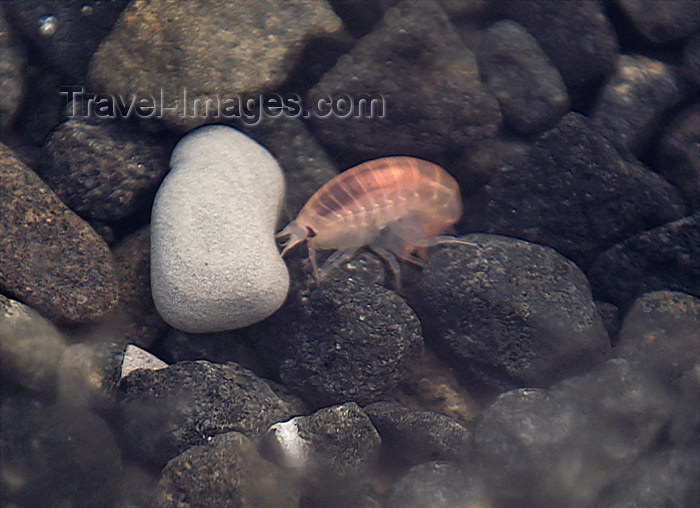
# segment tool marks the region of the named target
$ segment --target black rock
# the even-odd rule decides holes
[[[89,225],[68,209],[40,178],[17,158],[11,150],[0,144],[0,257],[0,290],[30,306],[49,319],[64,322],[83,322],[97,319],[111,307],[117,298],[112,254],[105,243]]]
[[[420,322],[412,310],[400,296],[384,287],[362,283],[350,278],[338,278],[323,282],[319,288],[311,293],[305,305],[297,308],[293,320],[284,324],[284,328],[278,332],[289,346],[288,355],[280,370],[282,381],[303,398],[319,406],[352,400],[365,404],[378,400],[401,381],[407,378],[419,362],[423,348]]]
[[[685,91],[682,83],[674,76],[669,67],[660,61],[641,56],[622,55],[617,59],[615,72],[606,82],[597,103],[592,119],[601,129],[601,133],[620,148],[621,152],[630,151],[639,156],[643,155],[648,148],[649,141],[658,128],[658,122],[664,113],[682,100]]]
[[[458,464],[447,462],[427,462],[413,467],[394,485],[386,508],[421,508],[425,507],[436,508],[476,508],[484,506],[491,506],[490,498],[481,479]]]
[[[700,297],[700,213],[689,216],[630,237],[599,255],[588,272],[593,291],[596,297],[616,304],[625,312],[635,299],[645,293],[658,290],[667,289],[689,293]]]
[[[202,444],[215,435],[233,431],[240,432],[257,441],[271,424],[290,418],[295,413],[292,405],[279,398],[266,382],[234,363],[219,365],[203,361],[181,362],[159,370],[137,369],[120,381],[119,389],[119,401],[121,405],[121,434],[127,448],[137,457],[143,461],[161,466],[175,456],[192,446]]]
[[[616,343],[621,323],[621,319],[619,310],[617,306],[608,302],[596,300],[595,303],[598,311],[600,315],[613,345]]]
[[[657,163],[655,167],[662,175],[679,188],[694,209],[700,209],[700,103],[696,103],[680,112],[665,129],[660,141],[657,154]]]
[[[349,152],[358,160],[396,154],[428,157],[448,151],[454,151],[495,134],[501,119],[497,99],[481,84],[475,57],[464,45],[441,7],[432,0],[421,2],[404,1],[387,10],[381,21],[347,54],[340,58],[336,64],[308,94],[307,102],[312,105],[319,96],[345,94],[357,100],[361,94],[379,94],[383,100],[384,117],[344,117],[334,114],[321,117],[310,115],[314,131],[322,142],[342,154]]]
[[[83,81],[90,58],[102,39],[108,34],[128,0],[98,0],[91,2],[72,0],[8,0],[3,3],[3,7],[16,26],[39,49],[46,61],[74,80]]]
[[[553,126],[568,111],[568,97],[566,89],[559,73],[531,35],[525,29],[522,25],[512,21],[498,21],[482,33],[477,53],[479,68],[486,83],[498,99],[505,123],[516,131],[526,134],[538,132]]]
[[[232,506],[239,508],[294,508],[299,506],[299,486],[295,484],[295,478],[279,467],[263,458],[257,451],[254,443],[243,434],[236,432],[229,432],[212,438],[207,444],[192,447],[168,462],[162,472],[162,476],[152,501],[152,506],[160,508],[173,508],[187,506],[217,507]]]
[[[654,448],[672,412],[672,400],[662,387],[640,367],[621,359],[614,359],[583,376],[569,379],[549,389],[520,389],[501,394],[491,406],[486,409],[475,433],[475,444],[481,457],[480,470],[487,476],[493,492],[499,499],[495,504],[499,506],[595,506],[594,500],[617,481],[635,460]]]
[[[700,10],[696,0],[665,0],[661,2],[650,0],[616,0],[618,4],[629,18],[639,33],[648,41],[655,44],[661,44],[676,41],[692,35],[700,29]]]
[[[700,363],[700,342],[697,337],[700,326],[700,299],[683,293],[667,291],[659,291],[644,295],[637,300],[625,317],[620,332],[619,342],[614,350],[618,356],[636,361],[650,373],[657,375],[659,380],[670,386],[677,386],[682,377]]]
[[[501,168],[481,191],[466,200],[463,221],[466,230],[503,234],[550,246],[571,259],[584,269],[589,266],[597,254],[630,235],[682,217],[685,211],[684,201],[677,190],[657,174],[622,158],[608,140],[595,131],[589,120],[577,113],[569,113],[552,129],[541,135],[520,163]]]
[[[70,406],[47,406],[38,401],[26,399],[21,395],[2,394],[0,409],[0,449],[4,477],[0,482],[0,503],[4,506],[72,506],[78,508],[100,506],[111,506],[116,501],[121,475],[122,464],[120,451],[110,430],[104,421],[90,412]]]
[[[0,73],[2,77],[2,87],[0,87],[0,133],[4,133],[10,126],[15,115],[22,103],[26,89],[25,65],[26,61],[26,51],[6,19],[2,10],[0,8]]]
[[[49,137],[44,147],[44,159],[40,175],[70,208],[85,218],[114,223],[134,213],[148,198],[153,196],[160,182],[169,169],[169,146],[144,133],[120,123],[102,122],[95,124],[81,118],[72,118],[60,125]]]
[[[524,25],[528,32],[532,34],[557,67],[569,89],[581,89],[600,80],[613,70],[618,48],[615,32],[600,3],[592,0],[554,2],[546,0],[540,0],[524,2],[520,0],[502,0],[499,4],[504,15]]]
[[[685,77],[694,84],[695,88],[700,88],[700,34],[695,34],[688,42],[683,53],[683,72]]]
[[[435,412],[410,408],[394,402],[378,402],[365,406],[364,410],[381,436],[383,445],[391,463],[395,461],[412,466],[420,463],[439,460],[444,461],[465,462],[470,458],[473,446],[473,438],[470,431],[452,418]]]
[[[460,238],[473,245],[444,246],[434,253],[424,269],[415,303],[428,339],[432,339],[459,370],[499,389],[521,386],[544,386],[602,360],[609,347],[609,339],[591,296],[586,278],[576,265],[551,249],[515,239],[493,235],[471,234]]]

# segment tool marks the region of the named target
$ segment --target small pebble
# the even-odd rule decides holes
[[[190,332],[215,332],[244,327],[266,318],[281,306],[287,295],[289,276],[274,239],[275,228],[284,195],[284,177],[275,159],[263,147],[235,129],[220,125],[200,128],[181,139],[173,151],[170,172],[159,188],[153,207],[151,229],[151,288],[156,308],[165,321],[175,328]]]
[[[120,380],[127,376],[132,372],[138,369],[158,370],[169,366],[164,361],[144,350],[130,343],[125,350],[121,367]]]

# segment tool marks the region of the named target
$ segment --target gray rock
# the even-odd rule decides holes
[[[601,133],[623,150],[628,150],[637,155],[643,154],[651,137],[658,127],[658,123],[663,113],[682,100],[684,93],[683,86],[664,63],[641,56],[622,55],[617,60],[615,73],[608,79],[599,98],[592,117],[594,122],[602,128]]]
[[[596,132],[589,120],[577,113],[569,113],[552,129],[542,134],[519,163],[501,168],[481,191],[466,200],[463,217],[464,229],[512,236],[553,247],[585,269],[591,264],[597,254],[630,235],[682,217],[686,211],[684,201],[677,190],[657,174],[631,162],[624,161],[608,140]]]
[[[277,396],[266,382],[247,370],[233,363],[218,365],[203,361],[182,362],[157,370],[137,369],[120,381],[118,397],[120,405],[120,430],[128,450],[139,459],[151,464],[162,465],[191,446],[204,444],[213,436],[233,431],[240,432],[257,441],[274,422],[286,420],[293,416],[293,406]]]
[[[88,77],[94,89],[113,94],[161,97],[162,90],[166,108],[177,107],[174,111],[163,110],[163,119],[173,125],[191,128],[204,122],[203,108],[197,115],[193,109],[195,100],[223,99],[245,94],[261,94],[275,89],[285,80],[308,40],[339,33],[343,25],[325,1],[279,0],[262,4],[254,0],[231,3],[224,0],[217,0],[204,4],[191,0],[174,3],[167,0],[158,0],[147,3],[131,2],[122,13],[113,30],[102,42],[92,58]],[[185,105],[183,97],[184,88],[189,96]],[[206,29],[192,30],[195,25]],[[168,20],[154,24],[153,20]]]
[[[630,19],[635,27],[643,37],[652,43],[661,44],[676,41],[692,35],[700,29],[700,11],[696,0],[666,0],[659,2],[652,0],[615,0]]]
[[[475,433],[476,447],[480,454],[480,469],[487,477],[493,493],[498,496],[497,505],[540,506],[595,506],[595,500],[621,477],[634,461],[655,447],[663,428],[667,425],[673,408],[672,400],[662,387],[640,367],[621,359],[614,359],[583,376],[571,378],[549,389],[521,389],[503,393],[485,411]]]
[[[165,321],[177,328],[191,332],[215,332],[246,326],[266,318],[281,306],[287,294],[289,279],[286,266],[280,257],[274,238],[274,230],[284,194],[283,174],[274,158],[262,147],[240,132],[225,126],[207,126],[188,134],[174,149],[171,160],[172,169],[159,189],[153,206],[151,229],[151,288],[156,308]]]
[[[512,21],[498,21],[482,33],[477,54],[480,70],[486,83],[498,99],[505,123],[517,131],[526,134],[538,132],[553,126],[568,110],[568,95],[561,76],[535,40],[522,25]]]
[[[692,82],[696,89],[700,87],[700,32],[694,36],[690,38],[683,52],[683,75],[691,82]]]
[[[475,57],[463,44],[442,8],[434,0],[420,2],[404,1],[387,10],[382,19],[349,53],[340,58],[336,64],[306,96],[311,105],[322,94],[345,94],[356,98],[363,94],[378,94],[382,96],[385,108],[385,116],[341,118],[335,115],[321,117],[310,115],[315,133],[323,143],[341,154],[353,154],[356,160],[398,154],[425,157],[464,147],[495,134],[501,119],[496,98],[481,84]]]
[[[364,407],[364,410],[381,436],[383,447],[389,455],[391,463],[397,460],[404,464],[412,465],[437,460],[460,462],[467,461],[472,456],[473,438],[471,432],[455,420],[439,413],[411,408],[392,402],[377,402]]]
[[[639,362],[648,372],[653,373],[664,383],[673,386],[677,385],[682,376],[700,362],[700,342],[697,337],[700,326],[700,299],[683,293],[667,291],[659,291],[644,295],[637,300],[625,317],[620,332],[620,338],[615,350],[618,356]]]
[[[162,368],[166,368],[168,364],[150,353],[134,345],[130,344],[126,348],[124,352],[120,373],[120,380],[127,376],[132,372],[138,369],[142,369],[157,370]]]
[[[152,506],[162,508],[182,508],[186,506],[206,506],[213,507],[234,506],[240,508],[294,508],[299,506],[299,487],[291,476],[281,468],[263,458],[257,451],[254,443],[244,435],[237,432],[229,432],[212,438],[207,444],[190,448],[168,462],[164,469],[153,499]]]
[[[488,492],[481,480],[458,463],[442,462],[429,462],[414,466],[394,485],[387,506],[389,508],[480,508],[486,506],[492,506]]]
[[[503,388],[518,386],[541,386],[550,384],[602,360],[610,346],[608,336],[594,303],[585,276],[576,265],[551,249],[515,239],[493,235],[474,234],[460,237],[475,246],[443,246],[431,256],[423,272],[415,303],[428,339],[433,341],[463,373],[467,373],[492,386]]]
[[[41,179],[18,159],[10,149],[0,144],[0,212],[0,271],[0,290],[30,306],[49,319],[65,322],[81,322],[95,320],[104,314],[116,301],[113,259],[108,247],[92,228],[66,207]]]
[[[619,49],[614,29],[601,4],[592,0],[581,0],[573,2],[553,2],[546,0],[523,2],[519,0],[503,0],[498,3],[501,13],[525,26],[528,32],[533,35],[543,49],[558,68],[568,88],[581,90],[598,81],[613,70],[616,56]]]
[[[692,369],[688,370],[678,382],[678,389],[679,395],[670,431],[670,436],[671,442],[675,445],[689,449],[693,449],[700,439],[700,361]]]
[[[625,312],[636,298],[648,292],[665,289],[687,292],[700,298],[700,212],[696,214],[632,236],[602,253],[598,256],[588,272],[595,296],[617,304]]]
[[[53,405],[48,406],[38,400],[26,399],[19,395],[12,395],[4,391],[0,401],[0,418],[3,480],[0,484],[0,503],[4,506],[70,506],[78,508],[88,508],[96,506],[111,506],[116,504],[122,465],[121,454],[110,429],[103,420],[88,411],[70,406]]]
[[[681,190],[693,209],[700,210],[700,103],[696,103],[678,114],[665,129],[659,143],[655,168]]]
[[[595,304],[604,324],[613,345],[616,344],[621,324],[621,318],[619,309],[616,305],[596,299]]]
[[[2,379],[12,381],[26,388],[50,394],[55,390],[58,364],[67,347],[65,338],[51,323],[29,307],[0,295],[0,371]]]
[[[280,373],[282,381],[303,398],[319,406],[351,400],[366,404],[380,399],[409,375],[417,366],[423,350],[420,322],[410,307],[396,293],[377,285],[367,285],[351,279],[339,278],[325,282],[316,290],[312,291],[305,304],[286,314],[293,317],[277,335],[288,347],[288,357],[281,366]]]
[[[105,122],[93,123],[83,118],[72,118],[63,123],[50,135],[45,144],[43,162],[39,174],[61,199],[74,211],[87,219],[114,223],[132,215],[152,197],[158,185],[168,170],[168,148],[166,144],[145,133],[128,127],[121,123]]]
[[[26,52],[11,28],[2,11],[0,11],[0,74],[2,78],[2,87],[0,87],[0,132],[4,132],[10,126],[15,115],[22,103],[24,97],[26,85],[24,69],[26,62]]]

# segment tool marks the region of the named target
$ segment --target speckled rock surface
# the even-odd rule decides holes
[[[281,306],[287,294],[289,280],[286,266],[280,256],[274,238],[275,227],[283,199],[285,186],[282,172],[276,161],[262,146],[238,131],[226,126],[205,126],[187,135],[176,145],[171,158],[171,170],[159,189],[153,206],[151,228],[151,287],[154,303],[162,318],[172,326],[190,332],[214,332],[243,327],[264,319]]]
[[[475,57],[463,44],[443,10],[432,0],[419,2],[404,1],[386,11],[382,20],[349,53],[340,58],[336,64],[307,95],[310,101],[321,94],[380,94],[385,102],[386,118],[343,118],[333,115],[321,118],[312,118],[314,131],[323,143],[339,152],[356,153],[365,159],[397,154],[427,157],[460,147],[495,134],[501,119],[497,99],[481,84]],[[444,114],[445,110],[451,111],[449,117]]]
[[[47,320],[30,308],[18,302],[0,295],[0,370],[3,380],[9,380],[30,389],[51,394],[55,390],[57,369],[58,364],[67,347],[66,341],[62,334]]]
[[[350,400],[364,404],[378,400],[402,380],[407,378],[419,362],[423,349],[423,342],[419,320],[406,302],[393,292],[377,285],[368,285],[349,279],[338,279],[326,282],[309,296],[307,305],[296,309],[294,320],[287,324],[288,330],[281,336],[289,345],[288,357],[281,366],[280,373],[282,380],[300,396],[319,406]]]
[[[462,462],[468,460],[472,454],[473,438],[470,431],[452,418],[438,413],[410,408],[394,402],[378,402],[363,407],[381,437],[384,449],[388,451],[392,460],[400,460],[402,464],[413,465],[434,460]]]
[[[39,173],[64,203],[77,213],[86,218],[111,223],[117,222],[132,214],[154,194],[158,185],[168,170],[168,146],[166,141],[156,139],[146,133],[119,123],[106,122],[92,123],[82,118],[72,118],[61,124],[49,137],[44,147],[44,158]]]
[[[118,394],[121,407],[120,431],[128,449],[139,459],[148,463],[162,465],[191,446],[204,444],[210,437],[233,431],[240,432],[257,441],[271,424],[294,417],[294,407],[277,396],[265,381],[234,363],[214,364],[204,361],[191,362],[181,362],[159,370],[136,370],[120,381]]]
[[[599,255],[588,272],[594,294],[601,299],[614,303],[626,310],[636,298],[647,292],[664,289],[670,289],[689,293],[700,297],[700,212],[630,237]]]
[[[539,46],[536,40],[518,23],[508,20],[496,22],[481,34],[477,54],[483,79],[490,89],[498,98],[505,124],[522,133],[527,134],[536,133],[552,126],[568,111],[568,95],[560,74]]]
[[[265,93],[280,85],[285,79],[307,41],[315,37],[330,36],[342,30],[342,24],[325,1],[284,0],[262,3],[252,0],[232,3],[222,0],[208,2],[156,0],[149,2],[131,2],[122,13],[113,30],[101,43],[90,63],[89,80],[101,92],[160,96],[162,90],[168,107],[178,107],[177,111],[164,111],[164,121],[192,128],[204,120],[192,110],[195,99]],[[187,106],[182,98],[183,89],[187,89]],[[207,29],[192,30],[194,23]],[[172,51],[175,44],[179,51]],[[229,50],[220,51],[223,46]]]
[[[116,299],[113,259],[108,247],[92,228],[66,207],[39,177],[21,162],[10,149],[0,143],[0,260],[0,290],[30,306],[49,319],[65,322],[79,322],[97,319],[111,307]]]
[[[431,256],[423,272],[414,305],[418,310],[428,340],[432,341],[460,371],[468,373],[487,384],[501,388],[520,386],[540,386],[549,384],[576,370],[580,371],[602,360],[610,347],[607,333],[593,301],[585,275],[571,262],[551,249],[515,239],[493,235],[471,234],[460,238],[474,245],[443,246]]]
[[[622,55],[617,59],[615,71],[606,82],[592,117],[593,121],[601,126],[603,135],[623,150],[629,150],[637,155],[643,154],[648,148],[648,143],[654,132],[654,128],[659,117],[680,101],[684,94],[683,84],[675,77],[671,69],[662,62],[641,56]]]
[[[154,495],[152,506],[163,508],[180,508],[186,506],[235,506],[239,508],[294,508],[299,506],[299,490],[294,478],[281,468],[262,457],[257,451],[254,443],[244,435],[237,432],[229,432],[215,437],[205,445],[192,447],[168,462],[162,472],[162,476]]]
[[[657,174],[631,162],[624,161],[609,141],[597,132],[589,120],[577,113],[569,113],[552,129],[540,136],[520,163],[501,168],[481,191],[465,201],[463,220],[466,230],[503,234],[551,246],[586,269],[597,254],[630,235],[682,217],[685,211],[685,203],[679,192]]]

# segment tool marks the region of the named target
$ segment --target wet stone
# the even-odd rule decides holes
[[[537,41],[559,70],[566,84],[569,89],[583,89],[588,85],[598,81],[613,70],[618,48],[615,32],[600,3],[591,0],[556,2],[541,0],[530,2],[524,2],[520,0],[504,0],[498,4],[503,15],[522,24]]]
[[[494,235],[472,234],[460,238],[474,245],[444,246],[432,254],[423,272],[414,304],[419,311],[426,335],[460,371],[471,375],[488,385],[501,389],[519,386],[541,386],[550,384],[575,371],[580,371],[602,360],[610,346],[608,336],[592,298],[586,277],[575,264],[549,248],[515,239]]]
[[[485,411],[475,433],[476,446],[481,458],[479,463],[494,493],[499,497],[498,505],[541,506],[593,506],[596,499],[625,473],[633,462],[654,448],[664,427],[668,423],[673,407],[672,400],[662,387],[639,366],[622,359],[614,359],[583,376],[568,379],[550,389],[520,389],[502,393]]]
[[[26,85],[24,69],[26,62],[26,51],[19,41],[10,24],[0,10],[0,74],[2,78],[2,87],[0,87],[0,132],[4,132],[10,126],[15,115],[22,103],[24,97]]]
[[[684,94],[683,86],[673,74],[670,68],[660,61],[641,56],[622,55],[617,59],[615,73],[606,81],[592,117],[594,122],[602,128],[601,133],[623,150],[629,150],[637,155],[642,155],[648,147],[648,142],[658,127],[657,123],[662,114],[680,101]]]
[[[691,369],[686,371],[678,383],[678,402],[673,417],[673,421],[670,430],[670,439],[673,444],[682,447],[688,447],[688,449],[693,449],[700,439],[700,361]]]
[[[568,111],[568,97],[566,88],[559,73],[531,35],[525,29],[522,25],[512,21],[501,21],[494,24],[482,33],[477,54],[480,70],[484,80],[499,101],[505,124],[521,133],[529,134],[541,131],[554,125]]]
[[[389,454],[392,464],[395,459],[403,464],[413,465],[436,460],[463,462],[470,458],[474,441],[471,432],[455,420],[447,416],[434,412],[410,408],[394,402],[378,402],[365,406],[364,410],[381,436],[383,446]]]
[[[667,289],[689,293],[700,297],[700,212],[630,237],[599,255],[588,272],[594,294],[598,297],[616,304],[623,310],[627,310],[635,299],[645,293],[658,290]]]
[[[700,86],[700,33],[692,37],[688,42],[683,53],[683,73],[689,81],[693,83],[696,89]]]
[[[120,451],[108,426],[102,419],[87,411],[70,406],[46,405],[40,402],[4,392],[0,400],[0,426],[2,433],[0,444],[3,478],[0,484],[0,503],[4,506],[70,506],[78,508],[88,508],[96,506],[110,506],[116,502],[122,464]]]
[[[338,278],[323,283],[317,290],[312,291],[306,304],[297,308],[292,321],[285,324],[286,330],[280,330],[281,339],[289,346],[288,357],[280,367],[281,380],[300,396],[312,403],[320,406],[351,400],[364,404],[376,401],[409,376],[419,363],[424,348],[420,322],[410,307],[394,292],[377,285],[365,284],[352,279]]]
[[[88,77],[94,89],[113,94],[161,97],[161,90],[164,98],[163,119],[174,127],[192,128],[203,123],[204,107],[196,115],[193,108],[197,98],[203,103],[210,98],[223,100],[237,95],[266,93],[280,86],[293,68],[304,47],[313,38],[333,36],[341,31],[342,23],[327,3],[319,0],[278,0],[262,3],[252,0],[231,3],[223,0],[209,2],[156,0],[149,2],[131,2],[122,13],[113,30],[102,42],[92,58]],[[152,20],[168,20],[167,23],[154,24]],[[205,30],[192,30],[192,26],[203,26]],[[187,92],[186,104],[182,94],[185,88]],[[172,112],[166,108],[177,107]]]
[[[637,300],[625,317],[620,332],[620,338],[615,350],[618,356],[637,361],[649,372],[656,374],[661,381],[672,386],[677,385],[680,378],[700,362],[700,299],[684,293],[668,291],[659,291],[644,295]]]
[[[120,381],[118,395],[121,417],[120,429],[125,446],[131,453],[142,461],[156,465],[162,465],[191,446],[200,445],[216,435],[234,431],[242,433],[256,441],[262,436],[269,426],[276,422],[286,420],[293,416],[293,406],[276,395],[266,382],[234,363],[214,364],[205,361],[179,362],[159,370],[136,370]]]
[[[615,305],[607,302],[596,300],[595,303],[609,336],[612,344],[616,344],[621,324],[621,320],[619,308]]]
[[[585,269],[591,264],[597,254],[628,236],[682,217],[685,211],[685,203],[677,190],[657,174],[629,161],[624,161],[608,140],[597,132],[589,120],[577,113],[569,113],[552,129],[541,135],[519,163],[501,168],[481,191],[466,200],[463,217],[464,229],[512,236],[553,247]]]
[[[49,319],[64,322],[83,322],[97,319],[111,307],[116,299],[113,259],[108,247],[92,228],[66,207],[41,179],[18,159],[10,149],[0,144],[0,219],[0,286],[0,290],[30,306]]]
[[[120,380],[127,376],[132,372],[138,369],[145,369],[156,370],[164,368],[169,365],[154,355],[134,345],[129,344],[124,351],[123,357],[120,370]]]
[[[350,52],[340,58],[336,64],[307,95],[309,102],[322,94],[344,94],[357,98],[362,94],[378,94],[383,98],[385,110],[384,118],[332,115],[321,118],[311,117],[314,132],[324,144],[341,154],[349,153],[365,159],[398,154],[426,157],[461,148],[494,135],[501,121],[497,100],[481,83],[475,56],[464,45],[441,7],[432,0],[418,2],[404,1],[387,10],[382,19]]]
[[[295,478],[279,467],[262,457],[258,452],[254,443],[243,434],[236,432],[230,432],[213,437],[207,444],[192,447],[168,462],[162,472],[162,476],[154,495],[152,505],[161,508],[181,508],[187,506],[234,506],[240,508],[296,508],[299,504],[299,489],[295,482]]]
[[[696,0],[666,0],[659,2],[652,0],[616,0],[616,2],[623,10],[640,34],[651,43],[660,44],[676,41],[692,35],[700,29],[700,11]]]
[[[482,480],[469,472],[461,465],[449,462],[427,462],[413,467],[395,484],[386,508],[421,508],[425,507],[438,508],[478,508],[492,505]]]
[[[169,169],[168,165],[169,151],[166,143],[123,123],[103,122],[94,123],[82,118],[72,118],[58,126],[46,141],[40,175],[66,204],[74,211],[86,219],[115,223],[131,215],[152,198],[158,185]]]
[[[8,380],[35,391],[51,394],[55,391],[58,364],[67,347],[66,340],[53,324],[35,311],[21,303],[0,295],[0,373],[3,380]]]
[[[677,186],[695,210],[700,209],[700,103],[696,103],[678,114],[666,128],[660,140],[655,168],[671,182]]]

